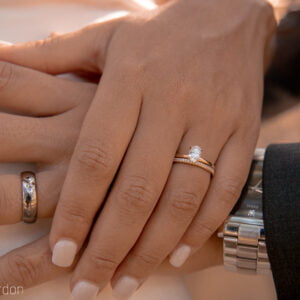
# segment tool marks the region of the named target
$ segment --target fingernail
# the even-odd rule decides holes
[[[130,298],[138,288],[140,284],[138,280],[132,277],[128,276],[124,276],[119,279],[113,289],[113,295],[116,299],[120,300],[124,300]]]
[[[77,251],[77,245],[73,241],[67,240],[60,240],[60,241],[56,243],[53,249],[52,258],[52,263],[57,266],[62,267],[69,267],[72,265],[76,255]]]
[[[99,288],[95,285],[86,281],[79,281],[74,287],[72,291],[72,299],[77,300],[90,300],[95,299],[99,291]]]
[[[182,245],[173,251],[173,252],[170,257],[169,261],[172,266],[177,267],[177,268],[182,266],[186,261],[190,255],[192,250],[190,246],[186,245]]]

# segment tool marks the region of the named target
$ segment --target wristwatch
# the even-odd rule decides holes
[[[252,274],[270,274],[271,270],[266,247],[264,230],[264,226],[262,204],[262,172],[265,149],[256,149],[247,182],[239,199],[236,205],[227,219],[224,224],[222,232],[218,233],[218,237],[223,238],[223,253],[224,265],[226,270]]]

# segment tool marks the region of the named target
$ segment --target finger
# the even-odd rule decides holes
[[[7,286],[9,290],[17,290],[21,295],[25,289],[26,289],[56,278],[64,273],[68,272],[71,269],[62,269],[55,266],[51,263],[51,252],[48,240],[48,236],[45,236],[34,242],[14,250],[0,258],[0,286],[2,287],[0,290],[0,297],[5,291],[5,287]]]
[[[4,45],[0,47],[0,60],[6,61],[49,73],[54,74],[81,71],[99,72],[99,65],[101,70],[105,59],[108,45],[114,31],[121,21],[121,19],[117,19],[91,25],[85,28],[75,32],[48,38],[44,40],[13,45]]]
[[[173,164],[172,171],[159,202],[156,208],[137,243],[119,267],[113,278],[112,283],[114,292],[118,298],[131,295],[135,290],[126,291],[129,292],[124,296],[124,282],[129,278],[133,278],[141,284],[156,270],[172,251],[183,236],[198,210],[202,200],[208,188],[211,177],[210,173],[198,167],[181,164]],[[184,138],[179,149],[178,153],[188,153],[192,145],[191,140],[195,143],[199,142],[204,152],[203,157],[213,163],[216,161],[220,150],[225,142],[226,136],[211,145],[206,138],[198,139],[202,132],[199,130],[196,135],[193,131],[187,133]],[[191,249],[183,248],[181,253],[173,263],[178,264]]]
[[[91,102],[96,90],[96,86],[92,84],[69,81],[40,72],[23,67],[4,62],[0,62],[0,109],[10,112],[28,115],[39,116],[48,116],[62,113],[71,109],[83,101]]]
[[[7,286],[9,290],[13,290],[22,295],[24,290],[54,279],[66,273],[70,272],[72,268],[64,269],[54,266],[51,261],[51,250],[49,246],[49,237],[45,236],[31,243],[10,252],[0,258],[0,285],[3,289],[0,289],[0,297],[5,291],[5,287]],[[200,251],[199,250],[183,271],[185,273],[210,267],[213,265],[221,264],[222,258],[221,259],[222,244],[220,239],[216,238],[217,239],[210,239]],[[166,263],[163,268],[162,273],[167,274],[174,274],[174,269],[171,269]]]
[[[223,249],[223,244],[222,240],[217,235],[213,235],[199,250],[197,250],[183,266],[179,268],[175,268],[170,264],[168,259],[164,260],[164,261],[158,268],[155,273],[162,275],[173,275],[182,276],[186,274],[190,274],[196,272],[209,268],[216,266],[221,266],[223,263],[223,259],[222,255]]]
[[[112,68],[105,73],[101,82],[95,99],[88,112],[73,156],[70,164],[66,180],[64,184],[52,226],[50,243],[53,249],[53,261],[61,266],[68,265],[74,256],[76,250],[80,249],[89,231],[95,216],[98,211],[117,170],[134,132],[139,117],[141,102],[141,96],[138,91],[133,85],[127,84],[127,80],[124,80],[124,71],[119,69]],[[72,244],[73,254],[68,256],[69,261],[65,261],[65,257],[60,258],[58,250],[60,245],[65,245],[65,240]]]
[[[79,129],[76,126],[80,125],[80,122],[83,116],[79,117],[77,111],[75,110],[63,116],[60,115],[56,117],[46,118],[34,118],[22,116],[18,116],[4,113],[0,113],[0,138],[1,142],[0,153],[0,162],[20,162],[43,163],[53,163],[59,160],[66,159],[73,149],[76,137],[77,138]],[[77,122],[75,127],[73,118]],[[61,129],[63,125],[64,130]]]
[[[219,228],[225,219],[230,213],[235,204],[238,199],[246,181],[251,163],[256,141],[255,137],[258,131],[256,126],[253,126],[253,131],[245,133],[245,130],[241,130],[231,137],[231,138],[224,147],[216,164],[216,172],[203,203],[197,215],[185,235],[180,242],[178,247],[174,251],[171,257],[178,255],[179,248],[188,247],[191,249],[190,254],[194,252],[202,246],[209,237],[213,235],[215,231]],[[187,255],[179,266],[183,264],[188,257]]]
[[[37,173],[36,175],[38,203],[38,218],[48,218],[53,216],[56,206],[64,178],[65,177],[66,167],[57,167],[53,170],[47,170]],[[17,223],[21,221],[22,217],[21,179],[19,174],[7,174],[3,175],[0,175],[0,225]]]
[[[76,294],[81,282],[92,282],[98,287],[102,288],[108,283],[118,265],[119,265],[136,242],[157,202],[166,182],[173,162],[173,158],[183,133],[183,125],[173,122],[174,118],[168,122],[156,114],[157,120],[154,124],[152,121],[153,112],[145,108],[145,116],[142,111],[138,127],[125,157],[123,161],[122,166],[113,188],[107,200],[105,207],[95,225],[87,248],[80,261],[72,279],[73,291]],[[174,126],[178,126],[178,131],[171,130]]]

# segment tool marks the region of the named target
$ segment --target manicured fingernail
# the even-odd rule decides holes
[[[52,263],[57,266],[62,267],[69,267],[72,265],[76,255],[77,251],[77,245],[73,241],[67,240],[60,240],[60,241],[56,243],[53,249],[52,258]]]
[[[172,266],[177,267],[181,267],[186,261],[190,255],[192,250],[190,246],[186,245],[181,245],[176,249],[174,250],[170,257],[169,261]]]
[[[113,295],[116,299],[121,300],[129,299],[134,293],[138,288],[140,284],[138,280],[132,277],[128,276],[124,276],[119,279],[113,289]]]
[[[79,281],[74,287],[72,291],[72,296],[73,300],[90,300],[95,299],[99,291],[99,288],[95,285],[86,281]]]

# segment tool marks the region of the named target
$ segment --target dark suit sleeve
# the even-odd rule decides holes
[[[285,145],[272,145],[267,148],[264,162],[263,181],[263,208],[267,249],[270,261],[278,299],[283,300],[296,300],[300,299],[300,144],[287,144]]]

